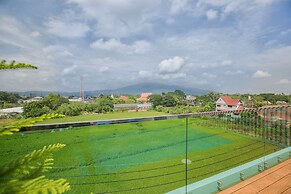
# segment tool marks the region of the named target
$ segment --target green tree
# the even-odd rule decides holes
[[[56,94],[50,93],[49,95],[45,97],[42,101],[44,105],[48,107],[52,110],[57,110],[57,108],[63,104],[68,104],[69,102],[70,101],[66,98],[62,97],[61,96]]]
[[[160,105],[162,105],[163,101],[162,103],[163,99],[163,97],[161,95],[157,94],[152,94],[149,98],[149,102],[151,102],[153,107],[154,108],[155,108]]]
[[[47,106],[41,101],[35,101],[28,103],[23,106],[23,116],[26,118],[32,117],[36,117],[40,116],[44,114],[47,114],[52,112],[50,108]]]
[[[163,94],[162,101],[162,105],[166,107],[172,107],[177,105],[177,101],[175,99],[173,95],[169,94],[165,94],[164,96]]]
[[[86,104],[83,102],[73,102],[69,104],[62,104],[62,105],[58,107],[57,112],[64,115],[69,116],[77,116],[82,114],[82,112],[86,110]]]
[[[14,60],[9,63],[11,64],[7,64],[6,61],[7,60],[2,60],[0,63],[0,70],[18,69],[29,68],[33,69],[37,69],[39,67],[30,64],[20,63],[16,63]]]
[[[95,103],[97,104],[98,108],[98,112],[101,113],[112,112],[114,107],[113,102],[113,100],[109,97],[111,96],[100,96],[102,97],[97,97],[99,98],[95,99]]]

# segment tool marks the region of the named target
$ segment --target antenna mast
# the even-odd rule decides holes
[[[83,86],[83,76],[80,76],[80,98],[83,102],[84,101],[84,97]]]

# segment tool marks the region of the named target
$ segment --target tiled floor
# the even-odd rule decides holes
[[[291,194],[291,159],[288,160],[283,162],[259,174],[233,186],[219,193],[220,194]]]

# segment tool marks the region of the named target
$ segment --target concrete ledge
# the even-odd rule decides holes
[[[218,174],[202,180],[192,184],[188,185],[187,189],[188,193],[193,194],[205,194],[216,193],[226,188],[244,180],[265,170],[281,162],[290,158],[291,156],[291,147],[286,148],[255,160],[234,168]],[[166,194],[184,194],[186,190],[185,186],[169,192]]]

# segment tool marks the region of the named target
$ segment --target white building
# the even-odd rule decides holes
[[[234,99],[228,96],[221,96],[216,102],[216,111],[221,111],[238,110],[243,110],[244,108],[243,109],[243,104],[240,100]]]

